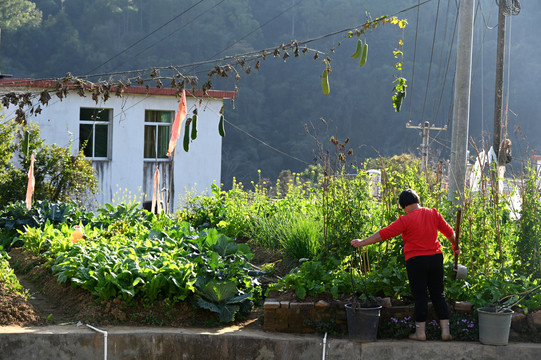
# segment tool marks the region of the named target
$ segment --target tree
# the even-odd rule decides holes
[[[31,26],[40,26],[42,15],[41,11],[36,8],[36,4],[34,2],[26,0],[3,0],[0,4],[0,29],[9,30],[16,30],[21,27],[26,25]]]
[[[71,144],[67,147],[60,147],[54,144],[49,146],[41,137],[38,125],[19,125],[12,121],[8,121],[0,126],[0,209],[9,203],[24,200],[28,178],[28,171],[30,164],[30,154],[37,154],[34,166],[34,172],[36,181],[34,195],[34,200],[48,200],[54,202],[63,202],[76,201],[80,203],[86,203],[97,190],[98,185],[95,171],[90,162],[81,152],[75,156],[71,156]],[[15,165],[11,159],[17,158],[19,166]]]
[[[0,2],[0,46],[1,44],[1,33],[2,29],[14,31],[23,26],[27,25],[31,27],[37,27],[41,22],[42,12],[36,9],[36,4],[30,1],[24,0],[4,0]]]

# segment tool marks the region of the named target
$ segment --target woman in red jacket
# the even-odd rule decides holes
[[[460,249],[456,244],[456,239],[454,231],[437,210],[421,207],[419,196],[411,188],[402,192],[399,197],[399,203],[406,213],[391,224],[365,239],[355,239],[350,242],[356,248],[383,241],[401,234],[404,242],[404,252],[408,277],[412,294],[415,300],[415,313],[416,329],[415,333],[410,335],[410,339],[417,340],[426,340],[425,328],[428,309],[428,291],[435,311],[440,321],[442,340],[452,340],[449,329],[449,313],[444,290],[444,280],[443,257],[440,244],[437,238],[438,230],[451,242],[454,253],[459,254]]]

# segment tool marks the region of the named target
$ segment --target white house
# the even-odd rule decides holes
[[[48,105],[43,107],[41,114],[29,117],[29,121],[35,122],[40,126],[42,136],[48,143],[66,147],[73,138],[73,154],[77,153],[81,147],[97,171],[100,190],[96,197],[97,204],[120,202],[119,193],[135,195],[143,201],[150,201],[152,197],[154,174],[157,166],[160,172],[160,188],[166,207],[173,212],[180,196],[188,191],[203,192],[209,189],[212,183],[220,184],[222,140],[217,129],[224,99],[235,99],[236,92],[210,90],[207,94],[186,92],[187,118],[197,109],[198,119],[198,137],[190,143],[189,153],[183,150],[184,125],[173,156],[166,157],[172,124],[179,102],[176,89],[132,87],[126,89],[120,98],[112,94],[107,101],[94,101],[90,95],[83,97],[72,91],[61,100],[53,96]],[[54,89],[55,82],[51,81],[20,79],[2,79],[0,83],[0,92],[5,93],[10,91],[39,93],[46,89]],[[8,119],[14,116],[15,108],[2,109]],[[39,95],[34,101],[36,106]]]

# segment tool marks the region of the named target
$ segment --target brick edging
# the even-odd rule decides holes
[[[321,329],[326,327],[343,334],[347,333],[347,320],[345,308],[347,302],[337,301],[328,302],[321,300],[314,302],[283,301],[272,298],[267,298],[264,303],[264,331],[294,333],[314,333]],[[380,321],[388,321],[391,317],[400,318],[409,316],[414,317],[414,308],[412,304],[408,306],[404,306],[382,307],[380,314]],[[436,318],[431,304],[429,302],[429,318],[434,319]]]

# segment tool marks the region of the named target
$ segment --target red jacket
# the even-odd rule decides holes
[[[441,246],[436,235],[439,230],[445,237],[450,238],[454,233],[454,231],[437,210],[423,207],[412,211],[406,215],[400,217],[392,223],[378,232],[383,240],[402,234],[402,238],[404,242],[404,252],[406,261],[411,257],[436,254],[441,253]]]

